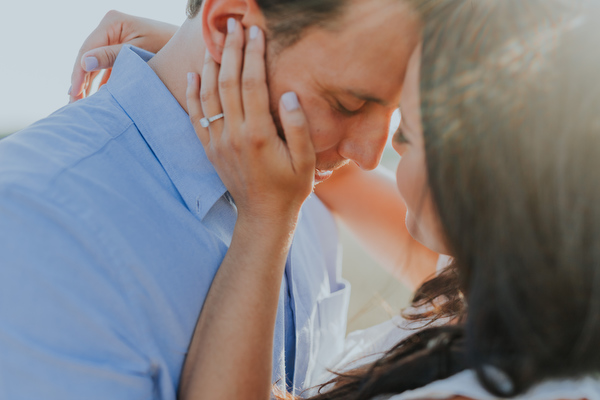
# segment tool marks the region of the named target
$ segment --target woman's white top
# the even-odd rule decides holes
[[[344,351],[330,370],[335,371],[345,371],[374,361],[379,358],[396,344],[422,327],[399,317],[395,317],[390,320],[376,326],[364,330],[351,333],[347,338]],[[468,370],[443,380],[436,381],[424,387],[391,397],[390,400],[446,399],[456,396],[463,396],[478,400],[489,400],[498,399],[483,388],[478,381],[474,372]],[[525,394],[512,398],[516,400],[543,400],[574,399],[600,400],[600,375],[579,380],[560,380],[548,381],[537,385]],[[324,372],[319,379],[321,383],[326,382],[336,376],[329,372]]]

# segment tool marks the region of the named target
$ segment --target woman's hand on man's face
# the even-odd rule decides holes
[[[115,11],[109,11],[104,17],[97,28],[87,38],[80,49],[75,63],[71,78],[71,86],[69,90],[70,102],[76,101],[89,95],[93,82],[99,75],[102,70],[106,70],[98,86],[104,85],[110,76],[110,72],[119,52],[124,44],[130,44],[154,53],[158,52],[171,38],[176,31],[178,27],[170,24],[129,15]]]
[[[258,27],[251,27],[247,33],[247,44],[242,24],[231,18],[228,22],[228,33],[220,67],[208,53],[205,58],[201,86],[199,76],[193,72],[188,75],[187,104],[191,121],[205,149],[207,155],[235,201],[240,219],[264,222],[283,223],[285,217],[295,219],[303,202],[312,191],[316,159],[306,119],[295,93],[290,92],[283,95],[279,105],[279,113],[285,136],[285,141],[279,137],[269,106],[269,94],[266,81],[265,52],[265,36]],[[200,122],[201,118],[215,116],[224,113],[224,118],[215,120],[206,129]]]

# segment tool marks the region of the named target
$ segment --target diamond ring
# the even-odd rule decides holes
[[[225,114],[221,113],[209,118],[204,118],[200,119],[200,125],[204,128],[208,128],[210,124],[211,123],[215,121],[224,117],[224,115]]]

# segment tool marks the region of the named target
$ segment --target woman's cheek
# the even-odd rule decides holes
[[[405,154],[401,159],[398,165],[397,172],[397,185],[401,195],[404,200],[406,205],[409,210],[414,210],[416,199],[422,196],[417,195],[422,191],[418,184],[418,170],[413,160],[409,154]]]
[[[417,154],[407,152],[402,158],[398,166],[397,175],[397,182],[400,193],[405,202],[407,209],[406,219],[405,223],[408,231],[413,238],[425,246],[436,252],[444,254],[449,254],[446,244],[440,219],[434,204],[428,184],[427,177],[426,166],[424,158]]]
[[[402,158],[398,165],[397,172],[397,184],[398,188],[407,208],[406,222],[406,226],[412,237],[420,242],[418,224],[419,217],[416,211],[419,210],[419,204],[417,204],[423,200],[421,195],[423,188],[419,183],[418,176],[419,171],[414,162],[408,154],[405,154]]]

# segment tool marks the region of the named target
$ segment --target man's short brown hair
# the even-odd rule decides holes
[[[314,26],[330,26],[342,13],[342,7],[350,0],[256,0],[267,21],[268,37],[277,42],[280,46],[285,47],[292,45],[300,38],[305,29]],[[199,12],[202,4],[202,0],[188,0],[187,9],[187,14],[189,18],[194,18]]]

